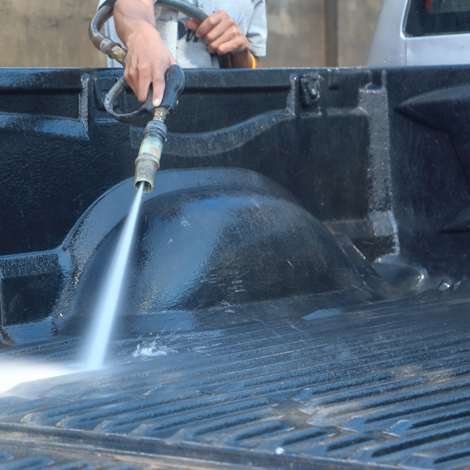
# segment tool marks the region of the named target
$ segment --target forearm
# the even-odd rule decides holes
[[[238,54],[231,54],[231,61],[233,69],[234,68],[260,68],[260,63],[257,57],[255,57],[248,49]],[[253,58],[255,66],[253,67]]]
[[[153,29],[156,35],[159,35],[155,28],[154,10],[153,5],[153,0],[117,0],[114,9],[114,17],[117,33],[127,47],[131,35],[146,29]]]

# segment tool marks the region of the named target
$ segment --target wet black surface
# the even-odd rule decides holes
[[[464,133],[458,142],[454,139],[466,117],[468,67],[378,70],[310,70],[187,71],[187,87],[177,111],[168,119],[169,137],[163,154],[159,197],[144,204],[145,217],[141,227],[142,240],[133,267],[130,310],[150,316],[168,311],[171,325],[201,309],[238,310],[248,303],[355,289],[362,290],[364,300],[391,299],[429,288],[458,285],[470,276],[467,264],[470,240],[467,230],[469,187],[466,171]],[[116,70],[49,70],[35,69],[0,71],[0,158],[3,203],[0,208],[1,340],[19,343],[54,337],[68,324],[68,333],[77,333],[77,316],[86,315],[108,254],[133,196],[124,181],[132,176],[134,159],[142,136],[142,127],[115,122],[100,107],[96,87],[122,73]],[[305,102],[300,81],[315,76],[318,98]],[[405,104],[426,107],[426,118],[402,111]],[[437,98],[439,102],[440,130],[432,111]],[[458,115],[447,129],[445,117],[455,109]],[[14,110],[11,94],[18,96],[18,110]],[[145,331],[136,318],[135,331]],[[85,272],[88,264],[94,274]]]
[[[25,447],[35,448],[28,458],[36,456],[56,462],[72,462],[79,459],[98,464],[100,468],[113,468],[106,455],[120,459],[132,468],[143,468],[151,462],[178,467],[184,457],[194,465],[205,468],[201,460],[267,468],[349,467],[361,465],[414,468],[463,468],[470,464],[468,449],[470,386],[470,296],[465,292],[437,292],[404,301],[378,303],[374,306],[314,311],[300,319],[269,320],[235,328],[180,333],[175,332],[113,342],[109,368],[102,371],[54,378],[21,385],[0,396],[0,448],[6,455],[20,459]],[[5,350],[1,357],[11,364],[23,357],[42,363],[72,364],[84,348],[80,339],[59,339],[51,342]],[[64,455],[64,449],[71,449],[77,456]]]
[[[360,69],[221,71],[187,71],[187,88],[178,109],[167,122],[169,131],[155,192],[144,203],[137,244],[129,274],[129,289],[114,333],[108,369],[28,383],[0,396],[0,467],[5,468],[248,468],[395,468],[464,469],[470,465],[469,303],[470,201],[467,131],[470,69],[466,67],[377,70]],[[0,321],[0,355],[5,366],[22,369],[22,357],[41,370],[43,365],[72,367],[86,349],[81,338],[118,233],[135,193],[130,179],[143,128],[115,123],[100,107],[95,90],[100,80],[112,81],[122,70],[0,70]],[[310,101],[300,84],[313,79],[318,96]]]
[[[156,179],[158,189],[144,198],[138,224],[136,241],[128,271],[127,291],[120,310],[135,317],[155,315],[162,317],[184,312],[189,318],[196,312],[211,309],[233,310],[249,303],[348,290],[365,288],[364,279],[359,276],[352,262],[327,229],[301,206],[285,189],[256,173],[238,169],[161,171]],[[75,324],[89,325],[89,316],[94,309],[109,260],[113,255],[122,223],[118,218],[125,216],[129,197],[135,192],[132,181],[128,180],[105,195],[96,206],[90,209],[64,243],[64,252],[71,260],[70,274],[55,310],[55,324],[60,332],[76,334]],[[102,217],[112,211],[112,217]]]

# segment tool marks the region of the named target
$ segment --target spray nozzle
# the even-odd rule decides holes
[[[147,124],[144,133],[144,137],[142,141],[137,159],[135,161],[135,171],[134,186],[138,189],[140,184],[144,183],[144,192],[152,192],[154,185],[155,176],[160,166],[160,161],[163,145],[166,140],[166,126],[163,119],[156,113],[155,118]]]

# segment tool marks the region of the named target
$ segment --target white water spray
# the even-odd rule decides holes
[[[133,243],[135,229],[143,192],[143,184],[141,184],[127,218],[115,252],[111,264],[110,269],[106,276],[104,285],[99,298],[97,306],[93,314],[94,321],[90,333],[87,348],[88,353],[85,364],[85,368],[89,370],[93,370],[101,368],[103,364],[111,332],[118,306],[128,259]]]
[[[10,362],[2,360],[0,364],[1,377],[0,382],[0,393],[4,392],[9,390],[17,385],[30,381],[48,378],[65,375],[76,372],[78,371],[68,365],[45,363],[41,363],[37,361],[17,360]]]
[[[93,317],[93,327],[88,338],[86,364],[64,364],[44,363],[39,361],[16,359],[11,361],[0,358],[0,394],[7,391],[20,384],[36,380],[60,376],[98,369],[102,367],[119,302],[128,259],[133,243],[135,229],[139,212],[143,191],[143,184],[141,184],[127,218],[103,286]],[[158,355],[155,351],[145,351],[149,355]],[[160,355],[167,353],[161,350]]]

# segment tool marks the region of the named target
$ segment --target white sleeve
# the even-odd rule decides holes
[[[250,44],[250,50],[255,56],[260,57],[266,56],[267,27],[266,12],[266,5],[265,0],[257,0],[253,13],[252,19],[246,36]]]

